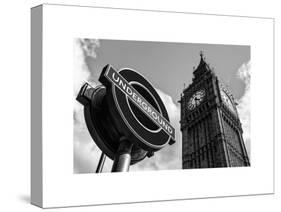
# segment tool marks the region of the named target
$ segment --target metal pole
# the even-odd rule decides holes
[[[120,142],[118,150],[115,156],[114,161],[112,168],[112,172],[128,172],[129,170],[131,159],[131,152],[133,144],[125,138],[123,136],[120,140]]]
[[[96,173],[101,173],[103,168],[106,157],[106,156],[103,152],[100,157],[96,171]]]

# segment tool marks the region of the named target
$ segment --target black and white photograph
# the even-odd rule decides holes
[[[251,165],[251,97],[250,89],[251,85],[251,45],[240,45],[164,42],[150,41],[118,40],[83,38],[75,38],[73,42],[74,48],[73,69],[74,73],[73,90],[73,168],[74,174],[87,173],[126,172],[162,170],[244,167]]]
[[[174,200],[186,200],[255,195],[274,193],[274,86],[273,45],[274,19],[268,18],[237,16],[229,14],[223,15],[175,11],[78,6],[71,5],[44,4],[31,8],[31,130],[31,203],[37,206],[47,208],[149,202],[160,202]]]

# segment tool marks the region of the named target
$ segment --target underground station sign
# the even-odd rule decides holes
[[[167,145],[175,143],[175,130],[170,123],[166,108],[157,92],[151,84],[139,73],[131,69],[122,69],[117,72],[112,66],[108,65],[103,68],[99,81],[103,84],[94,88],[87,83],[82,87],[76,99],[84,105],[84,114],[88,130],[96,143],[103,152],[109,157],[114,160],[120,144],[120,138],[125,138],[132,144],[131,153],[131,159],[130,164],[133,164],[143,159],[147,156],[150,157],[155,152]]]

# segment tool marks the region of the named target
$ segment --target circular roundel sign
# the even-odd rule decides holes
[[[109,105],[109,112],[118,131],[132,142],[146,151],[154,152],[162,148],[167,144],[173,144],[175,141],[175,130],[170,123],[167,111],[162,101],[157,92],[149,82],[139,73],[131,69],[121,69],[118,73],[112,66],[108,65],[103,69],[99,79],[106,88],[106,98]]]

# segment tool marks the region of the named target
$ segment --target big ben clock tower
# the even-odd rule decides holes
[[[190,85],[186,88],[183,91],[180,102],[181,106],[181,122],[180,120],[182,135],[182,163],[183,169],[198,168],[227,167],[231,167],[250,166],[250,164],[243,140],[242,133],[243,132],[237,111],[235,101],[229,90],[222,84],[206,62],[201,51],[200,55],[201,57],[200,63],[193,73],[194,76]]]

